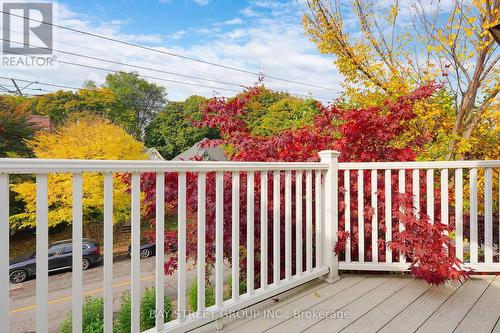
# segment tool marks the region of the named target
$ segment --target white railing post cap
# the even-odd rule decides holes
[[[318,156],[319,155],[322,162],[333,158],[337,158],[340,156],[340,152],[339,151],[331,150],[325,150],[318,152]]]

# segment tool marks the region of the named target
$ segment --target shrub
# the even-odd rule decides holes
[[[195,279],[192,283],[188,291],[188,305],[190,310],[194,312],[197,311],[197,280]],[[211,306],[215,304],[215,288],[213,284],[207,283],[205,287],[205,307]],[[224,290],[223,299],[226,300],[230,299],[232,295],[232,280],[230,276],[225,285]],[[246,281],[240,281],[239,288],[240,295],[246,292]]]
[[[129,292],[123,292],[121,299],[121,306],[117,316],[115,325],[114,331],[118,333],[129,333],[131,330],[131,297]]]
[[[141,331],[149,329],[155,326],[155,316],[154,316],[156,308],[155,299],[155,288],[147,288],[142,296],[140,310],[140,327]],[[125,292],[122,296],[121,306],[117,316],[114,331],[118,333],[129,333],[131,330],[131,297],[129,292]],[[164,301],[164,321],[167,322],[173,319],[173,308],[171,300],[165,296]]]
[[[194,279],[188,291],[188,305],[190,310],[194,312],[197,311],[197,279]],[[205,307],[207,307],[211,306],[215,304],[215,289],[213,285],[211,284],[206,283],[205,288]]]
[[[155,326],[155,315],[156,305],[155,288],[147,288],[142,298],[141,302],[140,327],[141,331],[146,330]],[[173,320],[173,308],[171,300],[165,296],[164,299],[164,307],[163,311],[164,321],[167,322]]]
[[[82,310],[82,319],[83,333],[99,333],[103,332],[104,328],[104,320],[103,313],[104,305],[102,297],[86,297],[84,300]],[[60,328],[60,333],[72,333],[72,314],[70,313],[65,319],[62,324]]]

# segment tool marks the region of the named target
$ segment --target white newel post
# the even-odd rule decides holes
[[[328,266],[329,268],[329,274],[323,277],[324,280],[331,283],[338,280],[338,257],[334,252],[334,246],[337,242],[338,220],[338,158],[340,154],[338,151],[328,150],[319,152],[321,163],[325,163],[329,165],[325,178],[324,184],[325,194],[324,217],[323,247],[322,251],[323,265]]]

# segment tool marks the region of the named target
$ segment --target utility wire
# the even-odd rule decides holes
[[[22,91],[25,90],[37,91],[42,92],[52,93],[55,91],[48,90],[41,88],[23,88]],[[13,85],[6,85],[2,84],[0,87],[5,87],[10,88],[15,90],[13,90],[5,89],[5,92],[12,93],[16,93],[16,87]],[[19,79],[15,79],[13,80],[17,80]],[[31,83],[36,83],[34,82],[33,82]]]
[[[162,78],[153,76],[138,74],[138,76],[149,79],[163,81],[167,82],[187,85],[200,87],[207,88],[215,90],[223,90],[238,93],[242,92],[240,91],[226,88],[216,87],[200,84],[182,81]],[[52,61],[59,63],[80,67],[104,71],[112,73],[123,73],[123,71],[118,70],[114,70],[101,67],[94,66],[65,61],[57,59],[55,59]],[[22,54],[13,51],[9,51],[5,53],[11,54],[22,55]]]
[[[208,78],[199,77],[191,75],[177,73],[148,67],[111,60],[87,55],[80,54],[72,52],[61,50],[25,43],[7,40],[2,38],[1,41],[7,41],[12,43],[19,44],[25,46],[31,46],[36,47],[42,49],[51,50],[63,54],[70,55],[92,60],[95,60],[108,63],[146,70],[182,77],[199,80],[212,82],[222,84],[243,87],[243,85],[232,82],[221,81]]]
[[[187,85],[200,87],[212,89],[217,90],[222,90],[236,93],[240,93],[242,91],[237,90],[219,87],[215,87],[202,84],[188,82],[157,77],[148,75],[138,74],[138,76],[143,78],[162,81]],[[68,65],[109,72],[112,73],[123,73],[123,71],[106,68],[95,66],[72,62],[65,61],[63,60],[55,59],[52,61]],[[70,54],[86,58],[119,64],[124,66],[143,67],[141,66],[129,65],[124,63],[109,61],[102,59],[89,56],[74,54],[70,52],[63,52]],[[297,93],[292,92],[288,92],[288,93],[309,98],[309,97],[314,98],[313,96]],[[22,54],[11,51],[5,53],[20,55]],[[316,98],[318,100],[322,100],[327,101],[330,99],[324,98]],[[13,42],[18,44],[29,45],[19,42]],[[0,39],[2,42],[6,39]],[[152,71],[154,69],[147,69]]]
[[[117,56],[117,53],[106,50],[94,48],[89,46],[70,42],[62,40],[58,40],[56,44],[61,44],[68,45],[74,48],[79,48],[83,49],[87,51],[91,50],[103,54],[103,56],[109,55],[113,57]],[[213,75],[215,72],[210,72],[204,71],[197,69],[193,69],[181,68],[178,66],[166,63],[162,63],[161,66],[166,66],[164,67],[172,68],[179,71],[185,71],[179,74],[194,75],[200,74],[209,75]],[[28,36],[30,33],[24,33],[20,31],[11,29],[4,29],[0,26],[0,31],[7,31],[15,33],[21,36]],[[15,41],[9,40],[9,42],[15,43]]]
[[[160,69],[147,67],[139,65],[125,63],[97,57],[86,55],[76,53],[63,50],[53,49],[41,46],[35,45],[3,39],[0,39],[0,41],[8,41],[12,43],[19,44],[25,46],[31,46],[43,49],[54,51],[59,53],[83,58],[93,60],[114,64],[140,69],[179,76],[193,79],[198,80],[206,81],[228,85],[232,85],[240,87],[246,87],[244,85],[231,82],[217,80],[190,75],[166,71]],[[303,94],[291,91],[285,91],[288,93],[298,96],[309,98],[314,98],[318,100],[330,101],[330,99],[325,97],[316,97],[312,95]],[[5,30],[8,31],[13,31],[11,30]],[[21,34],[20,32],[17,33]]]
[[[172,74],[199,80],[203,80],[229,85],[233,85],[243,88],[245,87],[239,84],[215,80],[202,78],[194,76],[181,74],[150,68],[143,66],[131,64],[85,55],[75,53],[62,50],[58,50],[20,42],[10,41],[10,42],[26,46],[31,46],[49,50],[68,55],[81,57],[87,59],[125,66],[163,73]],[[141,77],[156,80],[190,85],[219,90],[224,90],[238,93],[241,91],[219,87],[214,87],[201,84],[192,83],[181,81],[168,79],[145,75],[137,74]],[[64,64],[111,72],[118,73],[123,71],[118,70],[114,70],[106,68],[83,64],[82,64],[55,59],[52,61]],[[314,98],[314,96],[287,91],[289,94],[310,98],[308,97]],[[328,98],[321,97],[315,99],[320,100],[329,101]],[[22,54],[10,51],[8,53],[20,55]],[[0,41],[8,41],[2,38]]]
[[[105,40],[114,42],[138,48],[175,57],[187,60],[205,64],[239,72],[259,76],[263,74],[260,73],[231,66],[204,60],[183,55],[137,44],[89,32],[52,23],[4,11],[0,10],[1,13],[8,15],[44,24],[65,30],[74,32]],[[322,89],[334,91],[338,91],[338,90],[328,87],[305,83],[293,80],[282,78],[277,76],[265,75],[267,78],[290,83]]]
[[[29,80],[18,78],[14,78],[10,77],[0,76],[0,79],[4,79],[9,80],[13,79],[21,82],[30,83],[41,85],[58,88],[75,90],[79,90],[93,92],[105,94],[113,95],[115,94],[109,91],[98,89],[91,89],[80,87],[76,87],[67,85],[59,84],[48,83],[44,82]],[[30,88],[33,89],[35,88]]]

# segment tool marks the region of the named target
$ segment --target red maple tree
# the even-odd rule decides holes
[[[216,128],[220,131],[222,140],[213,140],[206,144],[222,144],[230,146],[233,153],[229,158],[234,161],[279,161],[290,162],[319,161],[318,151],[332,149],[341,151],[340,161],[349,162],[414,161],[417,152],[428,138],[418,137],[404,147],[397,147],[392,142],[408,130],[409,121],[416,117],[413,108],[416,102],[429,98],[440,86],[432,83],[421,87],[394,102],[388,102],[382,107],[374,107],[363,109],[345,109],[339,104],[323,105],[318,103],[319,114],[310,125],[264,137],[252,135],[246,121],[249,111],[247,104],[262,92],[264,88],[256,86],[233,98],[213,98],[208,101],[198,126]],[[467,271],[460,268],[460,262],[446,252],[445,247],[453,246],[449,238],[444,232],[450,228],[437,220],[431,225],[424,213],[417,217],[413,213],[411,194],[397,194],[397,181],[392,174],[394,191],[393,208],[393,239],[389,246],[395,254],[403,253],[411,263],[411,273],[431,283],[439,284],[449,279],[456,279],[467,276]],[[359,237],[355,222],[350,233],[344,231],[344,217],[346,205],[344,197],[345,185],[340,182],[339,215],[339,241],[335,249],[342,257],[346,239],[351,237],[351,245],[354,253],[360,238],[365,242],[365,258],[371,259],[371,218],[376,210],[384,210],[384,199],[383,179],[379,179],[377,193],[380,199],[377,207],[370,207],[371,190],[369,182],[365,182],[363,190],[365,230],[363,237]],[[260,254],[260,223],[267,223],[268,229],[269,257],[268,282],[272,283],[273,259],[272,219],[273,213],[272,190],[272,177],[268,177],[268,221],[260,221],[260,173],[255,173],[254,219],[255,227],[255,267],[259,268]],[[215,259],[215,173],[208,173],[206,191],[206,262],[209,269],[213,266]],[[197,234],[195,217],[197,209],[197,174],[187,173],[187,194],[188,219],[186,253],[188,258],[195,259],[197,254]],[[224,224],[223,250],[225,260],[231,261],[231,173],[225,173],[223,194]],[[242,172],[240,182],[240,263],[242,279],[246,272],[246,174]],[[177,207],[177,173],[168,173],[165,182],[165,200],[170,213],[175,214]],[[154,216],[155,206],[155,174],[143,174],[141,187],[145,193],[145,202],[148,213]],[[378,225],[378,260],[384,260],[387,247],[382,236],[386,230],[383,214],[379,214]],[[280,266],[281,276],[284,277],[284,196],[281,194],[280,207],[281,220],[280,241],[281,255]],[[177,258],[174,254],[165,264],[165,274],[171,274],[177,267]],[[352,196],[356,197],[357,180],[351,177]],[[350,204],[353,222],[358,204],[353,200]],[[176,243],[176,230],[167,235],[170,242]],[[284,193],[284,177],[280,176],[280,193]],[[399,233],[398,226],[399,222],[405,226],[405,230]],[[260,280],[260,273],[256,271],[256,288]],[[295,247],[292,245],[292,258],[295,258]],[[411,193],[411,185],[407,185],[407,193]],[[295,231],[295,215],[291,223]],[[365,171],[364,175],[367,180],[370,174]]]

